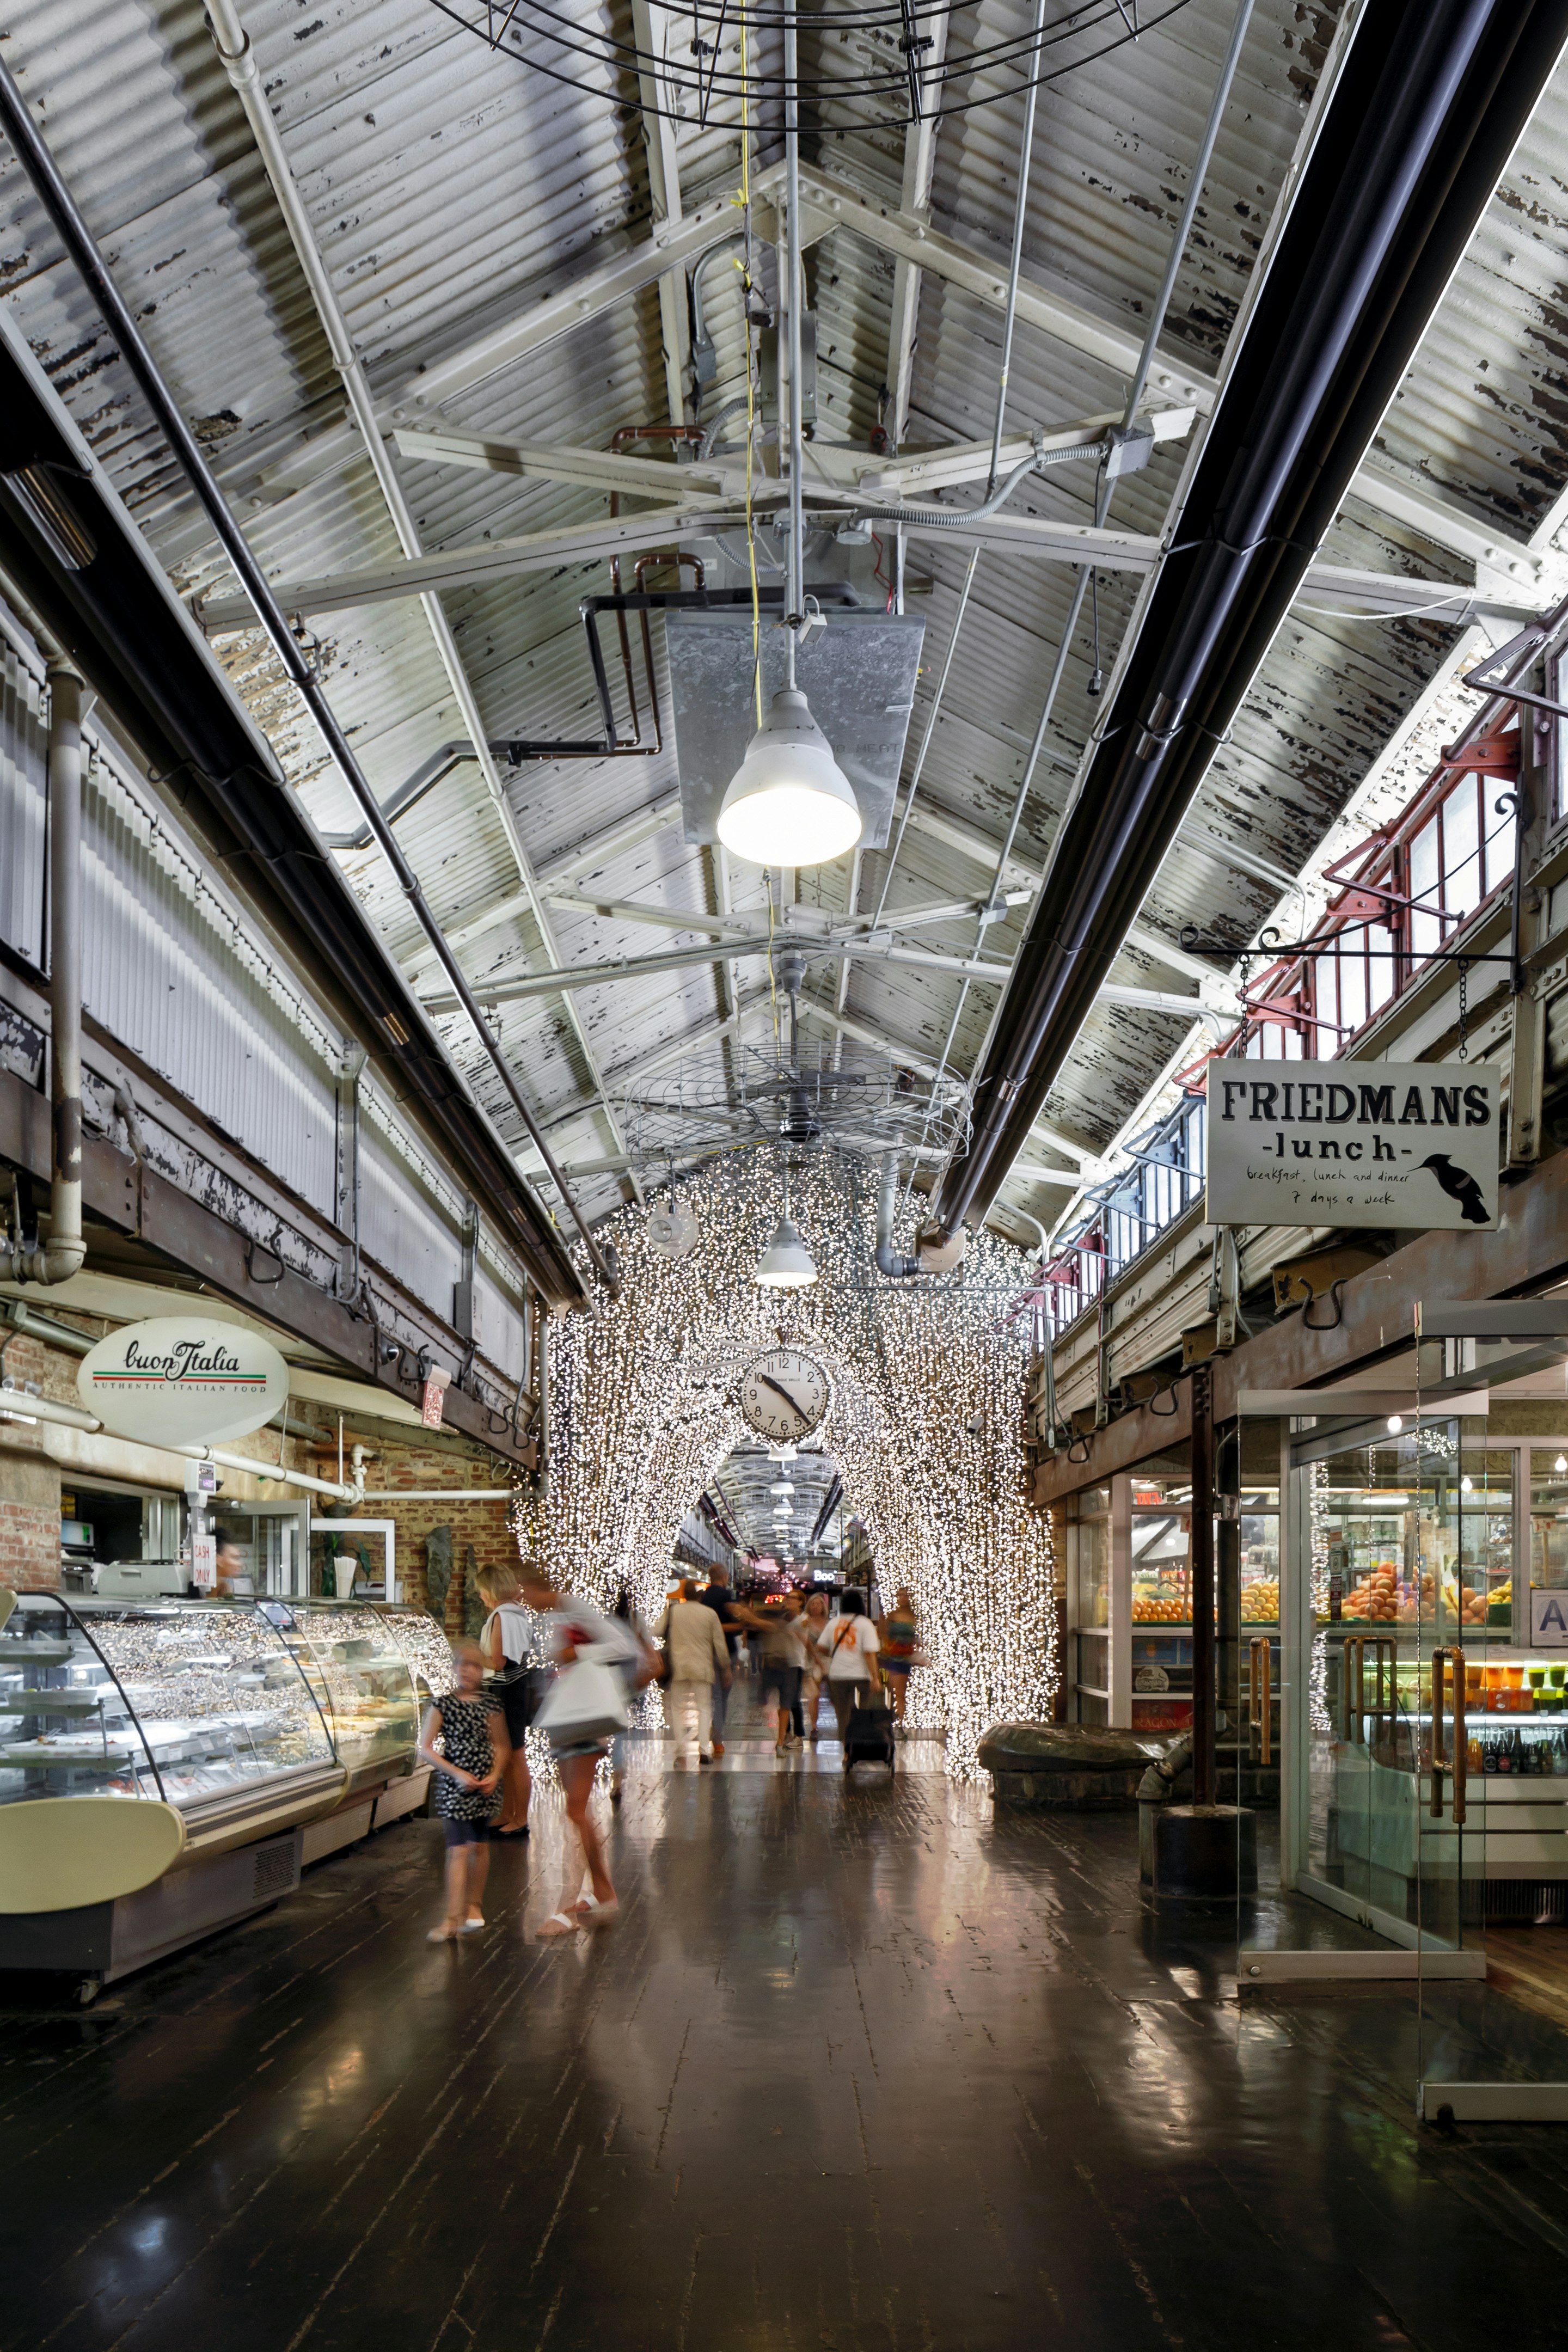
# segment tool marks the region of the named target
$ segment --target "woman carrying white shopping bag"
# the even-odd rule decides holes
[[[567,1822],[563,1903],[537,1931],[540,1940],[552,1940],[610,1924],[618,1915],[618,1901],[605,1864],[602,1838],[588,1811],[595,1768],[616,1734],[626,1727],[626,1682],[616,1666],[637,1644],[626,1628],[590,1604],[556,1591],[541,1562],[524,1561],[520,1577],[525,1604],[536,1612],[558,1671],[534,1720],[549,1736],[565,1794]],[[584,1867],[592,1887],[589,1898],[579,1896]]]

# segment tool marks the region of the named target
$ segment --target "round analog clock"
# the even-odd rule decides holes
[[[746,1419],[754,1431],[774,1442],[795,1442],[813,1432],[824,1418],[830,1397],[826,1372],[816,1360],[797,1348],[781,1345],[762,1355],[747,1369],[741,1382],[740,1402]]]

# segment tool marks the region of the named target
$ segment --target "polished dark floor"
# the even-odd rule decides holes
[[[322,1866],[278,1910],[114,1989],[87,2015],[47,2013],[13,1995],[0,2022],[0,2351],[434,2352],[968,2352],[1058,2343],[1104,2352],[1271,2347],[1562,2347],[1568,2339],[1568,2127],[1468,2126],[1447,2137],[1414,2124],[1415,2000],[1383,1989],[1236,2003],[1233,1946],[1218,1930],[1152,1930],[1135,1902],[1132,1825],[1122,1820],[998,1818],[911,1748],[899,1778],[784,1771],[745,1748],[720,1773],[675,1775],[651,1742],[611,1833],[626,1916],[618,1930],[551,1948],[527,1938],[558,1895],[559,1817],[547,1810],[530,1848],[500,1850],[485,1936],[434,1948],[439,1830],[414,1822]],[[1481,1988],[1456,1988],[1443,2033],[1461,2066],[1479,2036],[1528,2016]]]

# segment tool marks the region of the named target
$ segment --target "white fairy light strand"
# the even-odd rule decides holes
[[[807,1443],[832,1455],[869,1540],[883,1603],[904,1583],[914,1595],[927,1666],[911,1675],[907,1717],[912,1727],[945,1727],[948,1772],[973,1778],[978,1740],[995,1721],[1047,1716],[1057,1682],[1049,1517],[1029,1506],[1023,1431],[1029,1327],[1000,1318],[996,1304],[1019,1286],[1021,1253],[989,1234],[972,1241],[961,1277],[896,1284],[878,1277],[870,1252],[870,1201],[853,1161],[816,1159],[791,1170],[792,1208],[821,1271],[817,1286],[785,1300],[755,1286],[752,1270],[780,1211],[777,1157],[763,1147],[681,1182],[682,1206],[697,1218],[700,1238],[689,1256],[672,1261],[648,1246],[646,1214],[628,1207],[604,1225],[622,1268],[621,1297],[595,1318],[576,1317],[549,1326],[552,1410],[549,1494],[521,1498],[515,1522],[520,1547],[546,1559],[563,1585],[606,1607],[624,1585],[647,1617],[662,1608],[676,1534],[697,1496],[736,1445],[756,1442],[735,1402],[741,1372],[783,1330],[823,1362],[834,1389],[825,1423]]]

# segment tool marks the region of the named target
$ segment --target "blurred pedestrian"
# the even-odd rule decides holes
[[[421,1730],[418,1755],[434,1771],[434,1811],[446,1825],[446,1916],[441,1927],[430,1931],[429,1941],[449,1941],[485,1927],[480,1903],[489,1871],[490,1823],[500,1804],[500,1785],[509,1755],[503,1708],[500,1698],[483,1687],[485,1660],[478,1642],[462,1639],[453,1644],[453,1688],[434,1698]]]
[[[880,1665],[888,1683],[896,1725],[901,1726],[905,1718],[909,1676],[914,1668],[924,1662],[919,1649],[919,1622],[911,1591],[906,1584],[897,1587],[893,1610],[886,1615],[879,1628],[881,1641]]]
[[[721,1758],[725,1752],[723,1734],[727,1727],[727,1702],[733,1677],[734,1654],[744,1630],[757,1626],[761,1621],[752,1610],[736,1601],[730,1589],[728,1567],[719,1562],[710,1567],[708,1585],[697,1597],[717,1617],[724,1636],[726,1671],[713,1676],[710,1688],[713,1757]]]
[[[792,1593],[765,1612],[758,1638],[761,1648],[760,1702],[764,1711],[773,1715],[775,1753],[782,1753],[799,1741],[793,1719],[798,1708],[802,1675],[806,1657],[806,1642],[798,1615],[798,1597]]]
[[[849,1715],[860,1689],[880,1690],[878,1659],[880,1644],[877,1629],[867,1613],[865,1597],[858,1590],[850,1587],[841,1597],[839,1616],[833,1618],[816,1637],[816,1647],[826,1658],[826,1681],[841,1741],[847,1738]]]
[[[817,1738],[817,1721],[821,1692],[826,1671],[826,1662],[816,1646],[817,1638],[829,1622],[829,1606],[826,1595],[817,1591],[806,1595],[800,1622],[805,1646],[805,1664],[803,1671],[801,1704],[805,1738],[814,1745]]]
[[[628,1711],[635,1698],[655,1676],[658,1661],[650,1631],[634,1606],[629,1588],[621,1586],[611,1613],[626,1629],[637,1645],[636,1654],[623,1660],[618,1669],[626,1684]],[[610,1792],[612,1805],[621,1802],[628,1752],[629,1730],[624,1730],[614,1737],[610,1748],[611,1779]]]
[[[667,1721],[676,1737],[675,1764],[682,1767],[693,1754],[700,1764],[723,1753],[722,1743],[712,1737],[712,1694],[715,1687],[729,1688],[731,1677],[729,1652],[718,1613],[703,1602],[692,1580],[684,1580],[652,1630],[666,1645],[668,1666],[663,1687]]]
[[[527,1838],[531,1787],[525,1735],[532,1724],[550,1678],[550,1665],[539,1651],[534,1614],[522,1604],[518,1571],[510,1568],[489,1568],[479,1570],[477,1586],[489,1612],[478,1638],[491,1676],[490,1686],[501,1702],[510,1751],[503,1781],[503,1806],[491,1835],[502,1838]]]
[[[556,1677],[540,1716],[540,1727],[547,1730],[564,1793],[567,1827],[564,1843],[562,1905],[537,1930],[539,1940],[550,1940],[611,1924],[618,1916],[618,1900],[605,1864],[603,1839],[588,1811],[595,1772],[616,1730],[625,1726],[624,1686],[615,1670],[634,1648],[629,1630],[590,1603],[557,1591],[542,1563],[525,1560],[521,1570],[521,1599],[539,1619],[539,1636],[556,1665]],[[583,1685],[571,1684],[591,1665],[609,1669],[613,1688],[589,1675]],[[587,1690],[592,1703],[578,1706],[577,1690]],[[591,1893],[581,1895],[585,1873]]]

